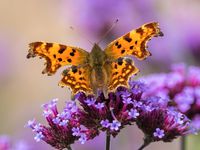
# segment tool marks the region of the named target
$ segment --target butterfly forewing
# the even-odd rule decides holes
[[[43,71],[42,73],[46,73],[49,75],[50,75],[54,74],[57,70],[59,68],[62,66],[69,65],[74,65],[76,66],[81,65],[87,62],[87,58],[89,54],[89,53],[82,49],[75,47],[68,46],[60,44],[54,43],[39,42],[29,43],[29,52],[27,56],[27,58],[38,56],[42,57],[46,59],[46,67]]]
[[[119,38],[110,43],[105,50],[106,55],[110,58],[113,59],[118,59],[119,57],[130,56],[134,56],[139,59],[142,60],[149,56],[150,54],[150,53],[146,48],[147,41],[149,41],[152,37],[159,36],[163,36],[163,33],[160,31],[159,24],[155,22],[151,23],[145,24],[144,25],[135,30],[133,30]]]

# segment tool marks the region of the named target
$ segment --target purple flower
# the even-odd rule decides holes
[[[163,105],[163,101],[165,101],[166,100],[160,98],[161,100],[156,102],[156,101],[143,100],[145,105],[149,106],[147,110],[145,106],[139,108],[140,115],[137,117],[136,122],[138,126],[143,132],[145,136],[145,141],[152,142],[161,140],[165,142],[169,142],[176,138],[178,136],[182,136],[193,132],[194,131],[190,123],[190,120],[183,114],[182,114],[176,110],[172,107],[168,107],[167,105]],[[158,97],[155,98],[158,99]]]
[[[87,138],[86,134],[82,133],[80,136],[79,141],[82,143],[80,144],[84,144],[87,140]]]
[[[102,127],[108,128],[110,125],[109,120],[107,118],[106,120],[103,120],[99,123],[103,126]]]
[[[86,102],[88,106],[94,105],[95,103],[95,99],[90,97],[87,99],[86,99],[85,103]]]
[[[28,126],[36,133],[35,140],[40,141],[42,140],[58,149],[70,148],[71,144],[78,140],[82,145],[87,141],[92,139],[99,135],[100,132],[106,132],[107,135],[117,136],[122,129],[128,125],[137,124],[140,129],[144,132],[146,139],[151,142],[161,140],[167,142],[171,141],[178,136],[182,136],[186,134],[191,133],[189,121],[186,116],[182,114],[172,107],[168,107],[169,100],[165,98],[161,98],[157,96],[151,97],[143,97],[143,94],[147,89],[143,83],[139,81],[129,81],[129,87],[131,88],[118,87],[116,91],[108,94],[108,98],[104,97],[103,93],[101,93],[96,97],[92,95],[86,95],[82,92],[75,95],[75,101],[67,102],[62,112],[59,113],[57,109],[57,100],[54,100],[44,105],[43,106],[45,117],[48,123],[48,127],[39,123],[34,120],[28,121]],[[76,104],[77,101],[79,105]]]
[[[45,126],[33,120],[28,121],[27,126],[31,128],[36,134],[35,138],[34,139],[38,142],[42,140],[54,147],[58,149],[62,149],[67,148],[69,149],[71,144],[78,140],[83,144],[86,141],[93,138],[93,136],[99,133],[94,131],[96,130],[84,128],[82,130],[81,125],[79,119],[79,111],[80,111],[75,102],[66,102],[66,104],[62,112],[60,113],[58,112],[57,107],[57,100],[52,100],[52,101],[44,105],[43,104],[44,112],[51,112],[44,115],[49,125],[50,126]]]
[[[76,136],[80,136],[81,134],[81,129],[78,127],[73,127],[72,130],[73,134],[71,135]]]
[[[127,125],[133,124],[139,113],[136,109],[142,105],[141,101],[141,97],[144,90],[144,84],[138,81],[130,81],[130,89],[124,87],[120,87],[114,92],[109,93],[108,98],[107,100],[102,93],[96,98],[95,99],[92,95],[87,96],[83,93],[79,93],[76,97],[82,107],[79,112],[80,116],[80,124],[81,124],[89,129],[91,128],[96,129],[99,131],[107,131],[105,132],[112,134],[110,135],[116,136],[120,131],[123,128]],[[91,99],[93,101],[92,105],[88,105],[88,101],[89,103]]]
[[[132,118],[136,119],[139,115],[139,112],[135,109],[131,109],[128,113],[128,115]]]
[[[112,123],[110,123],[110,129],[113,130],[118,131],[121,126],[121,123],[119,121],[115,120],[114,119]]]
[[[159,128],[156,128],[156,131],[153,133],[154,137],[157,137],[161,139],[162,138],[165,136],[164,132],[165,131]]]
[[[94,106],[98,109],[100,109],[104,108],[105,104],[104,106],[104,103],[98,103]]]
[[[199,115],[200,115],[200,78],[199,73],[200,75],[200,69],[199,67],[191,66],[187,68],[185,64],[178,64],[172,66],[171,72],[167,73],[163,73],[150,75],[142,78],[143,81],[145,81],[148,87],[148,90],[144,93],[143,97],[155,96],[159,96],[165,99],[168,98],[171,100],[168,103],[168,105],[177,107],[178,110],[186,115],[191,120],[196,122],[198,117],[195,117]]]
[[[101,131],[106,132],[115,137],[120,131],[123,128],[127,125],[134,123],[139,114],[138,110],[136,110],[141,104],[140,102],[143,90],[142,83],[132,81],[131,84],[132,85],[130,90],[124,87],[119,87],[115,92],[109,93],[107,100],[102,93],[97,97],[91,95],[87,96],[83,93],[80,93],[75,96],[76,101],[80,102],[80,107],[77,106],[75,101],[67,102],[62,112],[59,113],[57,109],[57,98],[48,103],[43,105],[42,106],[44,110],[43,113],[48,123],[48,127],[39,123],[36,123],[35,119],[28,121],[27,126],[31,128],[36,134],[35,138],[34,138],[37,142],[42,140],[49,144],[58,149],[70,148],[71,144],[78,140],[83,144],[88,140],[90,140],[97,136]],[[124,101],[129,101],[128,103],[124,103]]]
[[[41,141],[44,137],[45,136],[41,133],[43,132],[39,132],[39,134],[38,132],[34,138],[36,142],[37,142]]]

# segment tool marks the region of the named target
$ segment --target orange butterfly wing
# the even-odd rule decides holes
[[[42,72],[43,74],[48,73],[46,74],[50,75],[54,74],[57,70],[59,68],[62,66],[69,65],[74,65],[76,66],[81,65],[87,62],[87,60],[89,53],[84,50],[81,49],[76,47],[66,46],[61,44],[53,43],[39,42],[29,43],[29,54],[28,52],[27,58],[38,56],[42,57],[46,59],[46,67]]]
[[[63,87],[66,86],[70,87],[71,90],[73,95],[74,95],[81,91],[87,93],[87,94],[90,93],[91,95],[92,91],[92,88],[90,82],[90,77],[91,69],[89,65],[88,65],[80,67],[74,66],[72,66],[72,67],[65,70],[64,69],[62,76],[64,77],[61,80],[59,84],[59,86]]]
[[[120,58],[116,61],[111,63],[111,71],[110,78],[108,86],[108,90],[111,91],[115,90],[118,86],[128,86],[128,83],[129,77],[139,72],[139,69],[135,67],[133,62],[132,59],[126,58]]]
[[[146,48],[147,41],[148,41],[153,37],[159,36],[163,36],[163,33],[160,31],[159,24],[155,22],[150,23],[146,24],[145,24],[135,30],[133,30],[119,38],[110,43],[105,50],[106,55],[111,59],[115,59],[114,60],[120,57],[129,56],[134,56],[139,59],[142,60],[151,55],[149,51]]]

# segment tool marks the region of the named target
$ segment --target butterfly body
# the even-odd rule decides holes
[[[104,92],[105,96],[108,92],[113,91],[119,86],[128,86],[128,81],[131,76],[137,73],[139,69],[135,67],[133,60],[129,58],[135,56],[137,59],[142,60],[150,56],[150,52],[147,50],[146,45],[147,43],[152,37],[163,36],[163,33],[160,31],[158,23],[154,22],[145,24],[135,30],[133,30],[110,43],[103,51],[96,43],[93,47],[90,53],[80,48],[56,43],[36,42],[30,43],[30,48],[28,53],[27,58],[38,56],[46,59],[46,67],[42,73],[46,73],[49,75],[53,75],[60,67],[65,66],[69,66],[62,72],[62,78],[59,84],[61,87],[68,86],[72,91],[72,95],[76,94],[81,91],[87,94],[97,94],[99,90]]]
[[[93,89],[93,93],[97,94],[98,90],[105,91],[108,83],[109,75],[110,77],[108,67],[105,66],[110,65],[107,59],[107,57],[104,51],[100,48],[98,44],[95,43],[90,54],[90,56],[89,63],[91,68],[91,72],[90,76],[92,89]]]

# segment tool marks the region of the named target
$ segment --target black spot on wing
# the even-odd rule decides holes
[[[72,61],[71,59],[67,59],[67,60],[70,64]]]
[[[58,61],[61,62],[62,60],[62,58],[58,58]]]
[[[60,48],[58,52],[61,54],[65,51],[67,47],[63,45],[60,45]]]
[[[70,56],[74,56],[75,55],[73,51],[72,53],[71,51]]]
[[[138,34],[143,35],[144,32],[142,28],[138,28],[137,30],[136,28],[136,33],[140,33]]]
[[[121,44],[120,43],[117,47],[118,49],[121,48]]]
[[[130,46],[130,49],[133,49],[134,46]]]
[[[45,48],[47,51],[53,46],[53,43],[46,43]]]
[[[76,73],[78,70],[76,66],[72,66],[71,68],[73,73]]]
[[[122,54],[126,51],[124,50],[125,49],[121,50],[121,54]]]
[[[130,43],[132,40],[130,37],[124,37],[124,40]]]
[[[123,63],[123,58],[119,58],[117,61],[118,65],[122,65]]]
[[[115,44],[115,46],[118,46],[119,42],[117,41]]]

